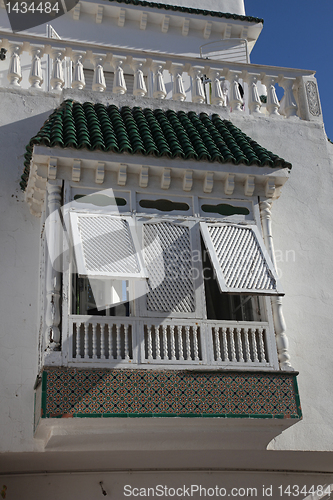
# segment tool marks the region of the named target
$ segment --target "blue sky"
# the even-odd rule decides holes
[[[255,63],[315,70],[316,74],[327,136],[333,141],[333,116],[332,112],[333,72],[333,0],[280,0],[273,2],[269,0],[245,0],[246,14],[264,18],[264,27],[258,40],[251,54],[251,62]]]

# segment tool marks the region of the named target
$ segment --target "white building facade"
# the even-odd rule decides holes
[[[45,24],[13,34],[5,9],[1,8],[1,45],[5,58],[0,61],[2,172],[1,199],[2,214],[1,263],[2,289],[0,451],[3,498],[81,498],[151,496],[187,498],[231,496],[329,498],[332,487],[332,427],[330,306],[332,277],[330,209],[332,146],[326,137],[316,79],[312,71],[250,64],[250,54],[263,26],[263,19],[246,16],[243,1],[213,1],[208,5],[188,0],[158,4],[153,1],[79,1],[73,9],[49,24],[45,37]],[[278,84],[285,92],[279,102],[275,89]]]

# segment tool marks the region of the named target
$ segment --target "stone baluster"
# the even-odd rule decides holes
[[[272,116],[276,115],[279,116],[279,112],[278,111],[280,107],[280,105],[279,101],[277,97],[275,88],[276,78],[267,76],[269,77],[265,77],[263,82],[267,89],[267,100],[266,107],[270,115]]]
[[[154,75],[153,94],[153,97],[156,98],[161,99],[165,99],[165,98],[167,94],[163,78],[163,68],[162,64],[158,63],[154,63],[152,66],[152,70]]]
[[[37,47],[33,47],[31,50],[32,60],[29,77],[29,81],[31,85],[31,88],[35,88],[40,89],[43,82],[41,62],[41,58],[43,54],[42,49]]]
[[[78,53],[74,53],[73,58],[74,65],[74,69],[73,78],[71,86],[75,89],[80,90],[84,89],[86,85],[85,81],[85,77],[83,67],[82,61],[83,57],[83,54]]]
[[[247,78],[248,88],[248,106],[251,114],[261,113],[260,109],[261,107],[261,102],[258,91],[257,84],[258,79],[257,75],[249,74]]]
[[[100,92],[104,92],[106,88],[105,78],[104,74],[103,65],[104,61],[102,56],[100,56],[96,55],[93,59],[94,69],[94,73],[92,86],[92,90],[95,91]]]
[[[146,96],[147,92],[147,89],[146,84],[144,78],[143,69],[143,62],[139,61],[132,61],[131,67],[132,67],[134,74],[134,76],[133,95],[137,97],[142,97]]]
[[[53,63],[50,83],[54,91],[61,91],[64,84],[63,65],[62,66],[63,53],[57,49],[56,49],[51,52],[51,57],[53,61]]]
[[[280,113],[282,113],[288,118],[292,116],[296,116],[298,108],[293,92],[293,87],[296,79],[288,78],[283,78],[279,81],[279,85],[284,89],[283,104],[283,112],[281,109]]]
[[[192,67],[190,71],[190,75],[192,78],[192,102],[201,104],[205,102],[205,95],[203,83],[201,78],[202,76],[202,68]]]
[[[290,356],[288,350],[288,339],[286,335],[286,327],[282,309],[282,298],[278,296],[273,296],[271,299],[276,339],[279,360],[281,369],[288,370],[293,369],[290,363]],[[260,202],[260,212],[265,244],[271,259],[276,269],[276,264],[271,225],[271,210],[272,200],[265,200]]]
[[[173,85],[172,98],[173,100],[182,102],[186,100],[186,95],[182,78],[183,66],[179,65],[172,65],[169,71],[173,78]]]
[[[237,73],[229,70],[227,78],[230,83],[230,88],[229,103],[230,107],[233,112],[237,112],[242,111],[243,100],[242,99],[239,88],[239,77],[241,76]]]
[[[208,75],[211,80],[211,104],[221,106],[226,106],[225,97],[222,91],[220,80],[221,72],[213,69],[209,71]]]
[[[10,60],[8,72],[7,77],[9,81],[9,86],[20,87],[20,83],[22,79],[21,67],[20,56],[22,49],[19,45],[15,44],[10,44]]]
[[[123,60],[118,58],[114,58],[112,62],[113,65],[115,70],[114,72],[113,87],[113,93],[114,93],[118,95],[122,95],[126,93],[127,92],[127,88],[124,76],[124,73],[122,65],[123,65]]]
[[[49,214],[47,228],[48,233],[47,238],[48,250],[49,248],[46,273],[46,311],[45,315],[46,327],[46,345],[49,350],[60,350],[60,333],[59,326],[61,318],[60,309],[61,274],[62,264],[61,266],[62,244],[62,227],[59,215],[59,211],[61,204],[62,197],[61,193],[62,187],[62,181],[58,180],[50,181],[47,184],[48,198],[48,206]],[[50,256],[53,255],[57,256],[57,264],[54,268]]]

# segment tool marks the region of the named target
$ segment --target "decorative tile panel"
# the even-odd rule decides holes
[[[42,418],[81,417],[130,417],[134,416],[193,417],[203,416],[269,418],[301,418],[301,410],[296,379],[296,375],[283,373],[188,372],[179,371],[129,370],[48,369],[43,371],[42,384],[42,405],[41,414]]]

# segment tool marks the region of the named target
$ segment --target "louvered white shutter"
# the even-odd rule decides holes
[[[221,292],[254,294],[263,295],[285,295],[280,285],[273,265],[265,247],[263,240],[256,226],[246,226],[216,223],[200,222],[200,227],[206,248],[209,253],[212,264],[214,268]]]
[[[70,216],[73,241],[78,273],[81,276],[122,279],[145,278],[147,275],[142,261],[140,249],[135,230],[134,220],[130,217],[123,217],[101,214],[70,212]]]
[[[190,229],[188,225],[169,222],[152,222],[143,224],[144,257],[149,279],[148,278],[147,311],[170,313],[195,313],[195,297],[194,284],[192,274],[192,259]]]

